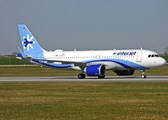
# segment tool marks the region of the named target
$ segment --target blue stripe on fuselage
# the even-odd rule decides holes
[[[99,62],[113,62],[118,64],[122,66],[127,69],[141,69],[139,70],[145,69],[149,69],[141,65],[137,64],[133,62],[128,61],[119,59],[101,59],[99,60],[91,60],[81,61],[86,63]],[[68,68],[72,66],[74,64],[63,64],[49,63],[41,62],[37,60],[32,60],[33,62],[43,65],[50,67],[57,68]]]
[[[149,69],[141,65],[137,64],[136,63],[125,60],[117,59],[101,59],[99,60],[93,60],[81,61],[84,62],[88,63],[95,62],[113,62],[118,64],[124,67],[124,68],[131,69],[141,69],[139,70],[144,69]]]

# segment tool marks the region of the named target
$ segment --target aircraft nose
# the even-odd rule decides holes
[[[164,66],[166,64],[166,60],[164,58],[160,57],[156,58],[155,60],[150,62],[150,68],[156,68]]]
[[[164,58],[160,58],[159,62],[160,66],[164,66],[166,64],[166,60]]]

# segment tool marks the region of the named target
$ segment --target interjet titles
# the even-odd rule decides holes
[[[117,55],[135,55],[136,54],[136,50],[135,52],[118,52]]]

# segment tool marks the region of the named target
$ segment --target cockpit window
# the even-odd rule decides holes
[[[156,54],[155,57],[159,57],[160,56]]]
[[[152,54],[148,55],[148,58],[153,57],[159,57],[159,55],[155,54],[150,55]]]

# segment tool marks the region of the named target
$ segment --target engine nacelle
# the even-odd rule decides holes
[[[114,71],[117,75],[122,76],[124,76],[133,75],[135,70],[117,70],[115,71]]]
[[[106,72],[106,67],[104,65],[98,64],[96,65],[92,65],[86,66],[85,71],[85,73],[89,76],[104,76]]]

